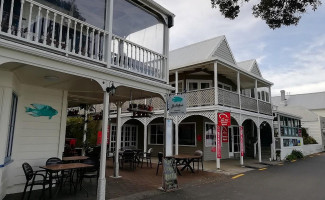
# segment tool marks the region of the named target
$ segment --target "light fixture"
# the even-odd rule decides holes
[[[45,80],[54,81],[59,79],[59,77],[55,76],[47,75],[49,76],[44,76],[44,78]]]
[[[116,92],[116,88],[112,82],[111,86],[106,88],[106,92],[112,94],[113,96]]]

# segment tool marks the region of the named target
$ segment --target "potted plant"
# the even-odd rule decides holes
[[[149,105],[147,107],[147,111],[152,111],[153,110],[153,106]]]

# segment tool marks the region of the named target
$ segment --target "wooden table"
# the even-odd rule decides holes
[[[76,161],[85,160],[89,158],[90,157],[84,156],[72,156],[70,157],[63,157],[62,160],[65,161]]]
[[[67,164],[58,164],[54,165],[40,166],[40,168],[45,169],[48,173],[49,171],[50,186],[49,184],[50,198],[52,198],[52,183],[53,179],[52,177],[52,173],[58,172],[66,170],[78,170],[86,168],[95,167],[92,165],[81,163],[69,163]],[[61,176],[61,179],[60,188],[62,188],[63,180],[63,176]],[[77,181],[77,183],[82,180]],[[76,191],[76,186],[75,189]]]
[[[184,165],[184,167],[180,170],[183,171],[187,168],[188,169],[190,169],[193,174],[194,172],[194,171],[191,165],[191,164],[194,160],[195,159],[201,158],[201,156],[191,155],[184,154],[181,154],[172,156],[173,157],[178,161],[180,161],[181,160]],[[181,175],[179,171],[177,172]]]

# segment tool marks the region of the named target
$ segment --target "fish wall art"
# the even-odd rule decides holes
[[[58,114],[58,111],[53,108],[52,107],[48,105],[38,104],[32,104],[30,105],[34,108],[29,107],[25,107],[27,113],[32,116],[35,117],[39,117],[44,116],[49,117],[50,120],[53,116],[54,116]]]

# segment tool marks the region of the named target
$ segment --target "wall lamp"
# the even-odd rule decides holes
[[[106,88],[106,92],[112,94],[113,96],[116,92],[116,88],[112,82],[111,86]]]

